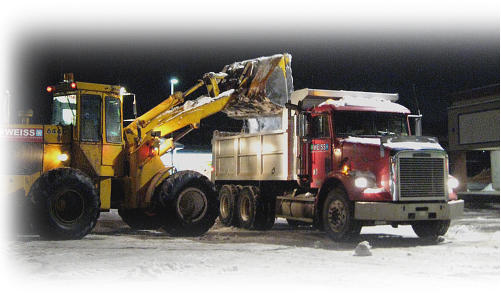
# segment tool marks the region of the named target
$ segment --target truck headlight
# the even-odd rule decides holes
[[[459,187],[459,183],[458,179],[457,179],[454,177],[450,175],[449,174],[448,181],[448,187],[450,190],[455,189],[457,189]]]
[[[367,178],[363,177],[357,177],[355,180],[355,186],[359,188],[367,188],[368,186],[368,182]]]

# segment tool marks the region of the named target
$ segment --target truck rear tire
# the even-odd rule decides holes
[[[122,219],[130,228],[140,230],[155,230],[161,228],[162,224],[159,220],[158,216],[155,214],[151,215],[146,213],[143,209],[119,209],[118,213]]]
[[[91,231],[95,226],[100,214],[100,201],[97,192],[91,179],[82,172],[78,170],[70,168],[57,168],[49,171],[41,175],[34,184],[28,196],[34,207],[34,227],[42,239],[60,240],[81,239]]]
[[[224,226],[231,226],[239,224],[237,220],[238,218],[236,213],[237,211],[237,200],[239,193],[238,188],[234,185],[223,185],[220,190],[218,199],[220,203],[219,208],[219,219]]]
[[[163,228],[166,232],[173,236],[199,236],[207,232],[214,224],[219,212],[219,204],[215,188],[208,178],[198,172],[192,171],[180,171],[165,179],[161,185],[157,188],[154,199],[158,208],[159,218]]]
[[[353,218],[354,216],[353,203],[350,202],[345,192],[340,189],[334,189],[329,192],[324,202],[322,215],[324,228],[329,237],[335,241],[339,241],[355,237],[360,234],[361,227],[360,223]]]
[[[275,217],[272,206],[272,203],[266,201],[261,197],[259,188],[252,186],[245,186],[240,191],[237,203],[237,214],[239,225],[243,228],[251,230],[260,230],[264,231],[272,228],[275,221]]]
[[[253,229],[254,223],[256,216],[256,209],[257,203],[256,196],[254,193],[254,189],[250,186],[246,186],[241,189],[238,197],[237,204],[237,212],[238,222],[239,226],[245,229]]]
[[[275,209],[274,211],[275,202],[269,200],[271,196],[267,196],[260,192],[260,189],[254,186],[252,186],[253,191],[257,202],[256,211],[256,216],[253,229],[258,230],[265,231],[270,230],[273,226],[275,222]]]
[[[447,232],[450,225],[450,220],[435,220],[433,221],[419,221],[412,223],[412,227],[417,236],[421,238],[435,238],[443,235]]]

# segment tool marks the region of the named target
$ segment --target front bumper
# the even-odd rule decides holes
[[[385,221],[405,221],[428,220],[449,220],[457,218],[463,214],[464,206],[464,200],[455,200],[444,203],[433,202],[415,203],[383,202],[355,202],[355,208],[354,217],[358,220]]]

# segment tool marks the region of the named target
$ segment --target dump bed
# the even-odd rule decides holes
[[[281,129],[272,131],[252,133],[241,133],[215,132],[212,141],[213,168],[212,181],[277,181],[295,180],[294,170],[294,146],[295,142],[293,134],[287,129],[292,127],[288,126],[287,120]]]

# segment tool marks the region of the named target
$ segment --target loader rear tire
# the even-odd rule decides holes
[[[223,185],[220,190],[218,199],[220,203],[219,208],[219,219],[222,224],[226,226],[232,226],[238,224],[237,220],[236,209],[236,204],[239,192],[237,187],[234,185]]]
[[[29,198],[33,205],[34,210],[33,214],[34,218],[33,222],[34,228],[43,239],[58,240],[62,240],[81,239],[91,231],[95,226],[100,214],[100,201],[95,187],[91,179],[82,172],[78,170],[70,168],[57,168],[49,171],[41,175],[33,185],[29,195]]]
[[[205,233],[214,225],[215,221],[219,214],[219,203],[214,185],[203,175],[194,171],[180,171],[167,178],[163,182],[157,189],[154,197],[160,221],[164,230],[172,236],[199,236]]]
[[[122,219],[130,228],[140,230],[154,230],[159,229],[162,225],[157,215],[155,214],[149,214],[143,210],[139,209],[119,209],[118,213]]]

